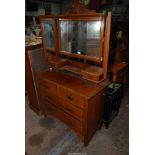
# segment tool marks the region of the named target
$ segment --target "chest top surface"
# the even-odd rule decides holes
[[[95,84],[87,81],[83,79],[77,78],[79,77],[72,76],[68,74],[62,72],[56,71],[47,71],[45,72],[41,72],[37,73],[37,76],[42,79],[49,81],[47,82],[52,82],[57,84],[58,85],[75,92],[81,95],[87,97],[85,98],[89,98],[93,96],[102,90],[109,85],[109,81],[107,80],[105,80],[101,83],[103,84],[97,85]]]

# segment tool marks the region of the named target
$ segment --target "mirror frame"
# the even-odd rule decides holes
[[[101,63],[103,60],[103,40],[104,34],[105,20],[104,16],[101,14],[97,14],[97,13],[93,15],[88,15],[88,14],[86,15],[82,14],[66,16],[63,15],[58,17],[58,47],[59,55],[65,55],[69,57],[80,58],[80,59],[89,60],[95,62]],[[68,51],[61,51],[61,38],[60,25],[60,21],[84,21],[82,20],[87,21],[101,21],[100,38],[100,42],[99,57],[97,58],[91,56],[79,54],[75,54]]]

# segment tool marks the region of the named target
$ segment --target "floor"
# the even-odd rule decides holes
[[[25,110],[26,110],[25,115],[26,121],[25,126],[26,124],[25,133],[25,149],[26,155],[128,155],[129,153],[128,148],[129,150],[129,97],[128,93],[125,93],[123,98],[118,116],[114,118],[114,119],[107,130],[103,124],[101,129],[95,133],[88,146],[84,148],[83,144],[75,133],[64,124],[58,120],[52,117],[45,117],[36,115],[28,106],[28,97],[25,98],[26,105]]]

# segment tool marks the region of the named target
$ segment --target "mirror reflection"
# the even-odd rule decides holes
[[[98,58],[99,57],[100,43],[100,35],[101,21],[60,21],[60,27],[61,47],[61,51],[65,51],[77,54],[81,54],[90,56]]]
[[[49,21],[45,20],[43,24],[44,28],[44,34],[46,46],[46,48],[50,48],[54,50],[54,22],[53,21]]]

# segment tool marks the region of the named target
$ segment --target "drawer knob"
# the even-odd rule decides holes
[[[72,121],[69,122],[70,126],[74,126],[73,125]]]
[[[50,112],[52,111],[51,107],[47,107],[47,111]]]
[[[71,96],[67,96],[67,97],[69,100],[73,100],[73,97]]]
[[[73,111],[69,108],[67,108],[68,113],[69,112],[71,112]]]
[[[43,86],[47,89],[48,89],[48,86],[46,85]]]
[[[50,98],[52,97],[48,96],[46,98],[48,101],[52,99]]]

